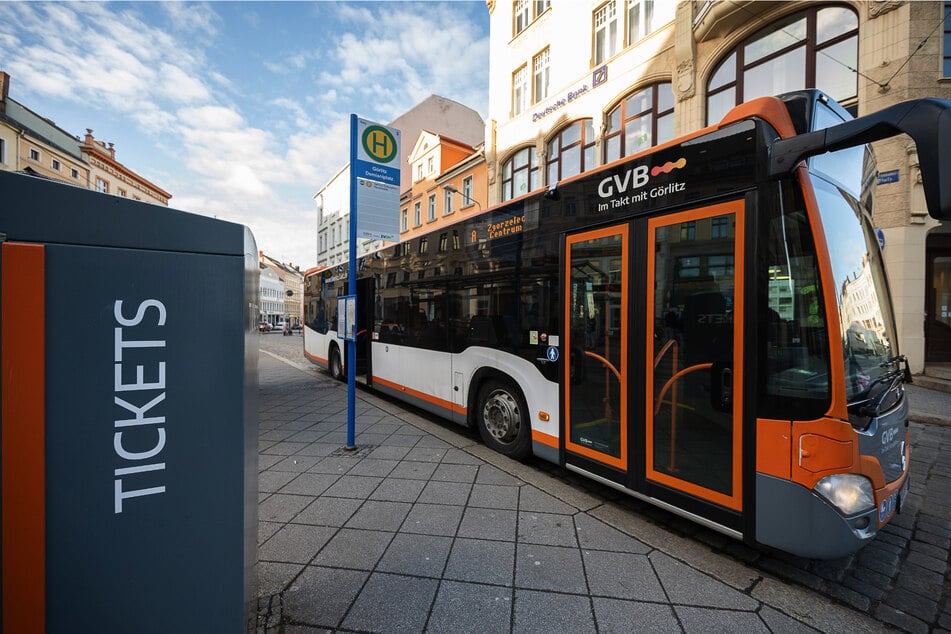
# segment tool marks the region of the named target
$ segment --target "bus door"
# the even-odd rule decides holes
[[[549,359],[554,349],[562,350],[565,376],[563,381],[566,461],[571,463],[580,457],[582,466],[587,459],[612,468],[609,472],[611,478],[625,483],[628,466],[629,407],[628,394],[628,374],[630,363],[628,352],[630,263],[629,258],[630,226],[625,224],[567,236],[565,246],[565,290],[564,343],[550,342]]]
[[[742,255],[743,201],[737,201],[571,235],[565,238],[565,306],[563,415],[566,464],[588,471],[637,492],[732,529],[739,528],[742,508],[742,427],[741,423],[742,329]],[[648,232],[647,239],[633,240],[635,229]],[[635,244],[644,245],[644,253],[632,252]]]
[[[637,419],[644,420],[644,493],[721,524],[738,529],[742,510],[742,457],[743,445],[741,399],[743,347],[743,200],[739,200],[650,219],[647,223],[646,302],[646,316],[646,369],[645,402]]]
[[[370,350],[374,320],[375,285],[373,277],[366,277],[357,279],[357,333],[356,350],[357,362],[356,371],[358,375],[366,375],[368,382],[371,382],[372,373],[370,366]]]

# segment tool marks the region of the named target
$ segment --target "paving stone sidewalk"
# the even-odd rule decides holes
[[[606,632],[610,631],[731,632],[889,631],[888,619],[850,608],[840,597],[824,596],[800,580],[769,572],[759,559],[749,565],[739,553],[662,514],[632,512],[629,499],[597,485],[580,486],[574,480],[494,454],[457,425],[441,424],[366,392],[357,393],[356,452],[342,450],[346,440],[346,386],[298,362],[280,359],[265,348],[260,357],[259,632],[368,631],[391,632]]]

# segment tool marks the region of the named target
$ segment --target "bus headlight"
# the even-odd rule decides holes
[[[834,474],[821,479],[816,485],[814,490],[840,510],[844,515],[852,515],[870,510],[875,508],[874,495],[871,483],[866,477],[853,474]]]

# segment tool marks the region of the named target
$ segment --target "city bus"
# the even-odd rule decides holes
[[[337,332],[336,297],[347,294],[347,266],[309,271],[305,281],[304,355],[339,379],[352,360],[361,384],[476,430],[488,447],[518,460],[534,455],[751,544],[814,558],[837,558],[863,547],[900,510],[908,491],[909,440],[908,405],[902,385],[912,377],[897,347],[894,317],[880,248],[871,219],[876,170],[870,142],[905,132],[916,141],[929,213],[942,220],[951,217],[951,154],[951,102],[932,99],[907,102],[857,120],[824,94],[811,90],[758,99],[736,107],[718,124],[563,181],[358,259],[356,359],[348,359]]]

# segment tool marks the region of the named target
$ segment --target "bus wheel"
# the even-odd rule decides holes
[[[330,350],[329,369],[332,378],[341,381],[345,380],[343,373],[341,359],[339,351],[336,346],[332,346]]]
[[[523,459],[529,455],[531,448],[530,442],[531,436],[530,423],[528,418],[527,407],[519,390],[506,383],[490,379],[481,389],[478,401],[477,422],[480,435],[488,447],[502,454],[515,459]]]

